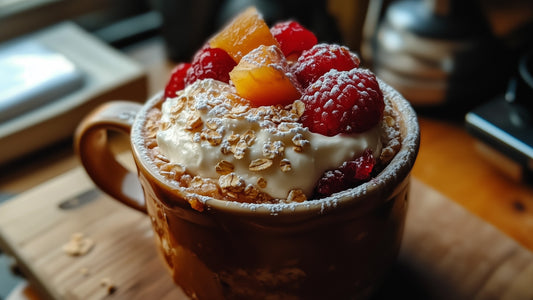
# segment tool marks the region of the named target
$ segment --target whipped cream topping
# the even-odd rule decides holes
[[[381,123],[364,133],[348,135],[338,135],[330,137],[310,132],[298,122],[304,104],[298,100],[289,106],[251,107],[247,100],[239,97],[232,86],[212,79],[199,80],[178,93],[177,97],[166,99],[162,106],[161,128],[157,135],[157,142],[161,151],[171,162],[182,165],[188,173],[206,178],[219,179],[229,173],[237,176],[239,182],[244,185],[254,185],[264,192],[275,198],[286,199],[291,190],[301,190],[307,197],[311,196],[317,181],[326,170],[338,168],[343,162],[360,155],[367,149],[371,149],[375,157],[379,157],[381,152]]]

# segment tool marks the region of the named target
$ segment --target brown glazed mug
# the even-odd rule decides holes
[[[406,100],[388,85],[380,81],[385,97],[389,97],[398,113],[403,146],[390,163],[377,177],[359,186],[322,199],[290,204],[246,204],[203,197],[204,209],[200,211],[192,208],[189,200],[198,196],[189,194],[165,179],[146,153],[148,149],[140,135],[149,109],[161,102],[161,93],[155,96],[143,105],[131,102],[110,102],[96,109],[79,125],[75,138],[76,148],[85,168],[98,187],[123,203],[148,214],[151,220],[158,250],[175,281],[192,299],[365,299],[371,295],[395,261],[400,247],[407,208],[410,172],[417,155],[419,143],[419,128],[415,112]],[[110,150],[107,136],[109,129],[130,135],[131,148],[137,169],[137,175],[123,167]]]

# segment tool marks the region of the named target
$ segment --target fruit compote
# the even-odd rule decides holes
[[[400,147],[400,136],[394,111],[380,89],[380,83],[371,71],[360,67],[359,57],[345,46],[319,43],[313,33],[294,21],[278,23],[269,28],[255,8],[248,8],[200,48],[191,62],[179,63],[172,72],[159,107],[153,109],[146,128],[146,137],[153,159],[164,176],[189,192],[225,200],[253,203],[299,202],[322,198],[370,180],[392,159]],[[190,203],[194,208],[202,210],[202,203]]]

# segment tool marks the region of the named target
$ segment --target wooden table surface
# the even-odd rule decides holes
[[[413,175],[420,180],[488,222],[494,225],[526,247],[533,251],[533,187],[515,181],[504,175],[484,158],[480,156],[475,147],[476,140],[468,134],[460,124],[426,118],[420,118],[421,134],[421,143],[419,155],[413,170]]]
[[[506,177],[479,155],[475,148],[475,139],[469,135],[460,123],[420,116],[421,136],[421,145],[419,155],[413,171],[414,177],[488,222],[492,224],[527,248],[533,251],[533,188],[524,184],[516,182]],[[3,166],[0,170],[0,194],[4,196],[18,194],[80,165],[72,150],[71,142],[67,142],[14,165]],[[160,40],[152,40],[138,47],[126,50],[129,56],[146,66],[149,74],[149,92],[153,93],[162,88],[173,64],[165,60],[164,51]]]

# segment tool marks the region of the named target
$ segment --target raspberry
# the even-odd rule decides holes
[[[331,69],[335,69],[339,71],[347,71],[359,67],[360,61],[356,54],[350,52],[347,47],[334,44],[326,44],[325,43],[314,45],[311,49],[303,51],[297,62],[294,64],[293,71],[301,85],[305,88]]]
[[[191,67],[187,72],[185,80],[186,85],[189,85],[200,79],[212,78],[229,84],[229,73],[236,64],[229,54],[220,48],[212,48],[204,47],[194,56]]]
[[[345,177],[341,170],[331,170],[325,172],[319,180],[317,184],[316,191],[318,198],[325,197],[337,192],[341,191],[347,188],[345,182]]]
[[[190,63],[180,63],[174,67],[171,73],[170,79],[165,88],[165,98],[171,97],[175,97],[177,92],[183,89],[185,85],[185,79],[187,71],[191,65]]]
[[[347,134],[364,132],[377,124],[382,119],[384,107],[383,95],[376,78],[369,70],[356,68],[349,71],[343,71],[331,70],[305,89],[302,100],[305,104],[305,110],[301,118],[302,124],[312,132],[328,136],[332,136],[343,133]]]
[[[352,161],[348,161],[343,163],[341,167],[341,171],[345,173],[347,178],[353,183],[357,183],[359,181],[363,181],[369,179],[372,171],[376,162],[370,149],[366,149],[361,156],[356,159]]]
[[[317,183],[316,194],[320,197],[324,197],[343,190],[356,186],[369,179],[376,162],[370,149],[366,149],[362,155],[353,160],[345,162],[337,169],[326,171]]]
[[[317,44],[317,39],[315,35],[310,31],[303,27],[302,25],[295,21],[288,21],[275,24],[270,30],[275,39],[277,40],[284,55],[288,57],[291,55],[300,55],[302,51],[307,50]]]

